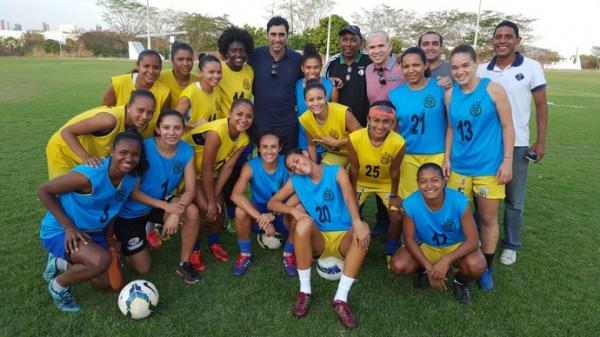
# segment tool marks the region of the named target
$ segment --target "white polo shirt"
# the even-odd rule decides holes
[[[510,101],[515,131],[515,146],[529,146],[529,123],[531,112],[532,92],[546,87],[546,82],[541,65],[536,61],[528,58],[517,52],[516,57],[513,63],[502,70],[496,66],[496,60],[495,58],[479,66],[477,74],[480,78],[488,78],[500,85],[504,88]]]

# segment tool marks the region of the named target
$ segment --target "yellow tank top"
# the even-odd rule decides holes
[[[194,74],[190,74],[190,78],[187,85],[183,86],[179,85],[174,76],[172,68],[171,70],[166,70],[162,71],[158,80],[165,86],[169,89],[170,93],[170,108],[172,109],[176,107],[179,98],[182,92],[186,87],[195,82],[199,81],[199,77]]]
[[[210,122],[225,117],[222,112],[221,107],[221,96],[218,89],[215,87],[210,95],[201,89],[201,84],[198,80],[189,86],[181,93],[180,98],[185,97],[189,99],[190,103],[190,108],[185,115],[187,121],[195,122],[204,119]]]
[[[149,90],[153,93],[156,99],[156,104],[155,111],[147,127],[141,131],[141,135],[145,138],[152,137],[158,117],[163,106],[170,94],[169,88],[168,88],[157,80]],[[125,105],[127,104],[131,95],[131,92],[135,90],[134,77],[135,74],[126,74],[112,77],[112,84],[116,97],[116,106]]]
[[[233,101],[242,98],[251,99],[252,93],[252,87],[254,76],[253,68],[249,64],[244,64],[241,70],[236,72],[230,69],[230,68],[224,61],[222,64],[222,78],[219,83],[218,86],[221,96],[222,102],[222,111],[225,116],[224,117],[229,115]]]
[[[394,131],[390,131],[383,143],[378,147],[374,147],[370,141],[367,128],[362,128],[349,134],[349,139],[357,155],[359,164],[358,181],[358,185],[374,188],[390,188],[391,181],[390,172],[390,167],[393,160],[405,144],[405,140],[401,135]]]
[[[83,148],[92,156],[100,158],[104,157],[109,154],[112,143],[117,134],[125,130],[125,106],[110,107],[102,106],[84,112],[74,117],[61,127],[59,131],[55,132],[48,143],[48,147],[53,147],[60,150],[58,153],[62,152],[63,154],[79,164],[83,163],[83,159],[76,155],[66,143],[61,135],[61,130],[66,127],[89,118],[93,117],[99,113],[104,112],[114,116],[116,120],[116,124],[112,131],[104,135],[97,135],[89,134],[81,135],[77,137]]]
[[[310,110],[306,110],[298,119],[306,131],[313,139],[322,137],[329,136],[335,139],[342,139],[347,138],[348,134],[346,127],[346,112],[349,107],[338,103],[330,102],[328,105],[328,114],[326,122],[322,125],[317,122],[313,114]],[[323,144],[327,151],[343,155],[347,155],[347,148],[332,148]]]
[[[203,134],[209,131],[213,131],[217,133],[221,141],[221,145],[220,145],[216,155],[215,164],[213,168],[213,172],[219,172],[223,166],[239,149],[244,147],[249,144],[249,137],[246,132],[239,135],[236,139],[232,139],[229,135],[228,130],[228,118],[223,118],[211,122],[205,123],[196,127],[184,135],[182,139],[189,144],[193,146],[195,153],[195,160],[198,177],[200,177],[201,173],[204,149],[204,139]]]

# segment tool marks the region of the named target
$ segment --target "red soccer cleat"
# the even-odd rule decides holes
[[[160,248],[162,244],[162,242],[158,235],[156,231],[157,230],[153,228],[146,236],[146,239],[150,246],[154,248]]]
[[[194,250],[191,255],[190,258],[190,262],[194,270],[199,272],[204,271],[208,268],[207,267],[202,261],[201,255],[200,251],[196,250]]]
[[[307,315],[309,310],[310,304],[312,300],[312,298],[311,294],[309,294],[301,292],[297,292],[296,297],[296,301],[294,305],[292,314],[296,317],[303,317]]]
[[[214,243],[208,247],[208,250],[218,261],[225,262],[229,261],[229,255],[225,249],[219,244],[218,243]]]
[[[338,317],[340,322],[347,328],[352,329],[357,327],[357,323],[353,315],[347,302],[339,300],[335,300],[332,302],[332,306]]]

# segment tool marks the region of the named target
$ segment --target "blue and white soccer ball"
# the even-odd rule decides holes
[[[327,257],[322,257],[318,259],[316,265],[317,273],[323,278],[331,281],[335,281],[340,279],[341,277],[344,265],[344,261],[332,256],[325,256]]]
[[[265,233],[258,233],[257,236],[257,241],[262,248],[269,250],[274,250],[278,249],[282,246],[283,242],[283,237],[281,233],[275,232],[274,236],[269,236]]]
[[[124,286],[121,291],[118,298],[118,306],[123,314],[134,319],[142,319],[148,317],[154,310],[155,312],[159,299],[159,294],[155,285],[148,281],[144,280],[135,280]]]

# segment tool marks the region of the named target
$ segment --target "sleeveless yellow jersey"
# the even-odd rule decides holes
[[[194,147],[196,168],[198,173],[198,177],[200,178],[202,166],[205,140],[203,134],[209,131],[213,131],[217,133],[221,141],[221,145],[220,145],[216,155],[215,164],[213,168],[214,173],[220,171],[223,166],[235,153],[235,152],[249,144],[249,137],[246,132],[239,135],[236,139],[232,139],[229,135],[228,130],[228,118],[223,118],[217,120],[199,125],[183,136],[183,140]]]
[[[179,98],[182,92],[186,87],[195,82],[200,80],[198,76],[194,74],[190,73],[190,78],[187,84],[184,86],[179,85],[174,76],[172,68],[171,70],[166,70],[162,71],[160,75],[158,80],[169,89],[170,93],[170,108],[172,109],[176,107]]]
[[[190,102],[190,108],[185,115],[187,121],[195,122],[204,119],[210,122],[222,118],[227,117],[222,113],[221,106],[221,96],[218,89],[214,87],[211,95],[202,90],[201,84],[198,80],[189,86],[181,93],[180,98],[187,97]]]
[[[349,135],[349,139],[357,155],[359,164],[358,181],[358,185],[374,188],[390,188],[391,184],[390,169],[391,163],[405,144],[405,140],[401,135],[394,131],[390,131],[383,143],[378,147],[374,147],[370,141],[367,128],[363,128],[353,132]]]
[[[146,128],[140,134],[145,138],[153,136],[154,131],[157,120],[162,108],[162,107],[170,95],[169,88],[164,85],[157,80],[149,90],[153,93],[156,99],[156,104],[155,111],[150,122]],[[112,77],[112,84],[116,97],[116,106],[125,105],[127,104],[131,96],[131,92],[135,90],[134,76],[135,74],[126,74]]]
[[[83,159],[76,155],[66,143],[61,135],[61,130],[80,121],[93,117],[99,113],[105,112],[115,117],[116,124],[112,131],[104,135],[85,134],[77,137],[83,148],[92,156],[100,158],[104,157],[108,155],[113,141],[117,134],[125,130],[125,121],[126,115],[124,106],[110,107],[102,106],[84,112],[74,117],[52,135],[47,145],[46,150],[49,167],[59,167],[65,169],[71,168],[82,163]]]
[[[322,126],[317,122],[313,114],[310,110],[306,110],[298,119],[306,131],[313,139],[322,137],[329,136],[335,139],[343,139],[348,136],[348,132],[346,129],[346,112],[349,107],[338,103],[330,102],[328,105],[328,116],[326,121]],[[332,148],[323,144],[321,145],[327,149],[327,151],[344,155],[347,155],[347,148]]]
[[[252,93],[252,85],[254,77],[254,73],[252,67],[247,64],[243,64],[241,71],[233,71],[224,61],[222,64],[222,78],[219,83],[218,86],[221,96],[222,102],[222,111],[225,116],[229,115],[233,101],[242,98],[251,99]]]

